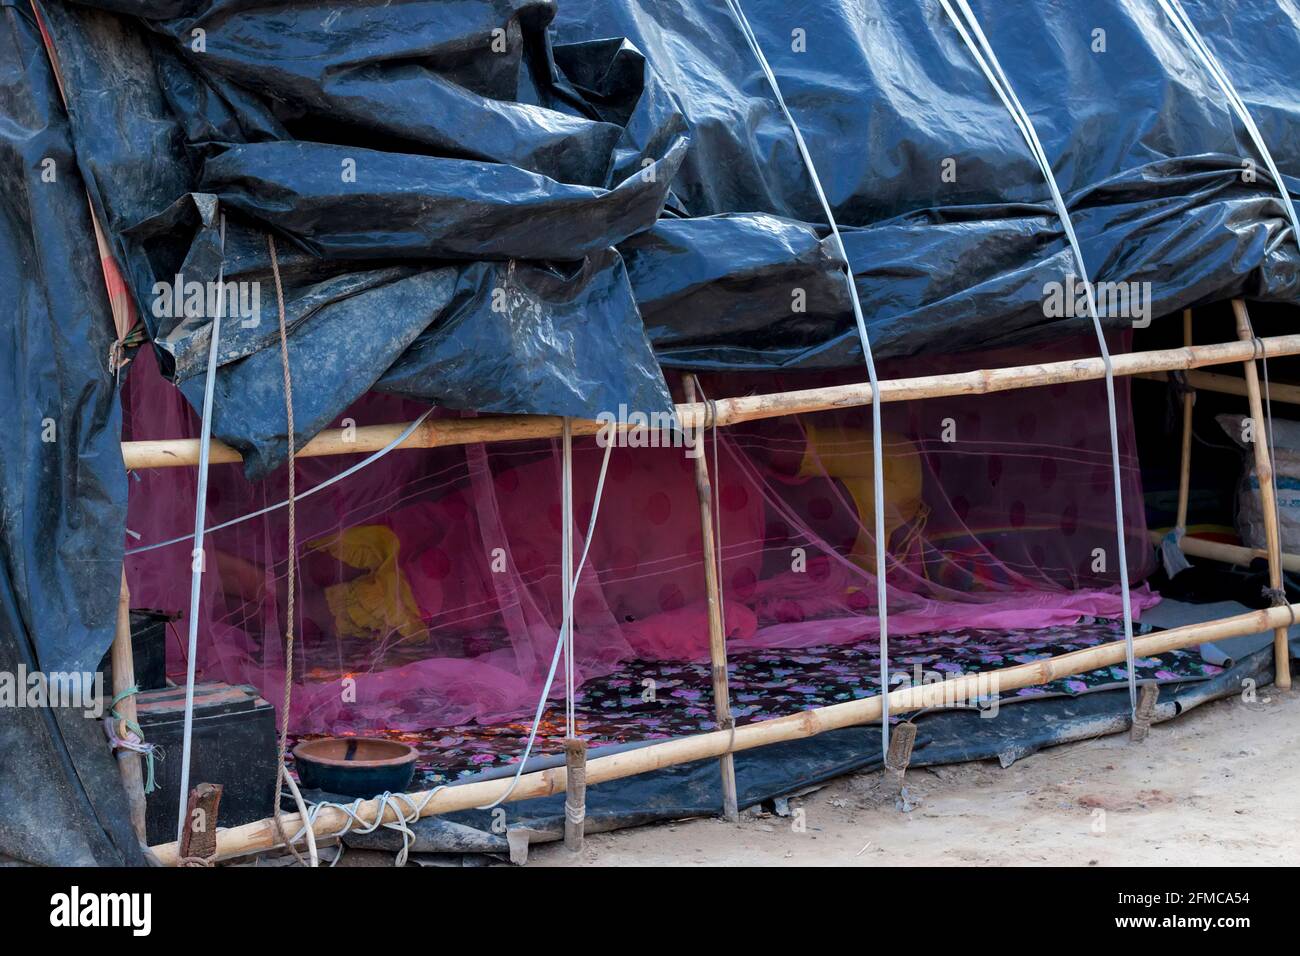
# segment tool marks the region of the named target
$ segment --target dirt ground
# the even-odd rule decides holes
[[[1145,744],[1133,744],[1122,734],[1051,748],[1003,769],[994,761],[909,770],[905,787],[915,809],[902,813],[885,793],[879,771],[847,777],[791,802],[792,816],[744,814],[740,823],[701,819],[590,836],[577,857],[558,845],[534,847],[529,866],[714,865],[1189,865],[1296,864],[1300,857],[1300,693],[1264,687],[1254,703],[1232,698],[1208,704],[1153,728]]]

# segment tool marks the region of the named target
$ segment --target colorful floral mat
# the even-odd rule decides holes
[[[578,692],[576,707],[579,732],[593,746],[693,734],[714,729],[710,672],[708,663],[631,661],[614,674],[588,682]],[[854,644],[808,648],[796,651],[766,650],[735,654],[728,663],[734,715],[740,724],[877,694],[879,687],[879,656],[875,638]],[[1089,619],[1068,629],[963,630],[890,638],[891,673],[906,672],[911,680],[930,674],[953,676],[1015,665],[1123,639],[1121,622]],[[418,767],[426,784],[444,783],[488,768],[516,762],[526,743],[530,725],[527,720],[488,727],[474,724],[415,732],[367,732],[412,744],[420,754]],[[1139,680],[1165,682],[1206,679],[1222,673],[1223,668],[1206,663],[1193,648],[1136,660]],[[1127,667],[1119,665],[1001,695],[1002,700],[1076,694],[1127,682]],[[553,701],[539,731],[534,754],[562,753],[563,704]],[[1138,625],[1139,634],[1152,630]]]

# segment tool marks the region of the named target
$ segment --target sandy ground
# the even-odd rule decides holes
[[[714,865],[1187,865],[1296,864],[1300,859],[1300,695],[1265,687],[1253,703],[1236,697],[1208,704],[1153,728],[1145,744],[1133,744],[1122,734],[1048,749],[1003,769],[994,761],[908,771],[906,788],[915,809],[902,813],[885,793],[880,772],[852,775],[791,802],[792,816],[744,814],[740,823],[701,819],[590,836],[578,857],[558,845],[534,847],[529,866]]]

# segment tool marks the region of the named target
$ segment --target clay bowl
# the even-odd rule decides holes
[[[347,796],[369,798],[384,792],[402,793],[408,790],[414,775],[417,753],[411,746],[392,740],[358,737],[316,739],[300,742],[293,750],[296,769],[303,787]]]

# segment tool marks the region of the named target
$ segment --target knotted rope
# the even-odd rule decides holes
[[[287,748],[287,737],[291,702],[294,658],[296,569],[296,519],[294,425],[291,372],[288,353],[286,319],[283,292],[274,238],[268,232],[267,241],[277,300],[279,335],[287,424],[288,472],[287,543],[286,624],[284,648],[285,664],[284,689],[277,749],[277,771],[273,820],[277,838],[285,842],[298,863],[306,864],[293,842],[286,839],[283,826],[280,794],[286,777],[285,759]]]
[[[117,705],[130,696],[138,694],[140,689],[134,685],[115,695],[110,706],[110,716],[104,719],[105,730],[111,748],[115,750],[126,750],[142,755],[145,759],[146,767],[145,794],[151,793],[156,789],[155,760],[163,757],[162,749],[156,744],[145,742],[143,729],[136,721],[125,717],[117,709]],[[125,728],[125,735],[118,735],[118,726]]]

